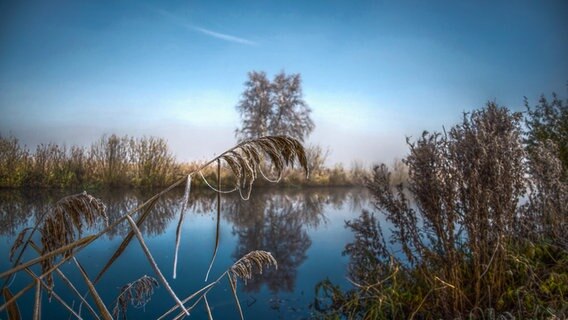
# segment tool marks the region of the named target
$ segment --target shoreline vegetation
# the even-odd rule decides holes
[[[103,136],[88,147],[59,145],[54,143],[39,144],[33,152],[26,146],[21,144],[16,136],[0,136],[0,189],[17,189],[21,188],[36,189],[92,189],[136,188],[151,189],[164,187],[202,165],[202,162],[177,162],[164,139],[157,137],[145,137],[139,138],[113,135]],[[285,170],[284,177],[278,185],[259,180],[258,187],[284,188],[313,187],[341,187],[362,186],[371,171],[355,161],[348,170],[341,163],[328,168],[324,165],[327,155],[320,146],[311,146],[306,151],[310,173],[308,180],[300,168],[290,168]],[[216,171],[208,167],[199,178],[194,181],[194,188],[206,187],[205,179],[210,183],[216,182]],[[222,180],[231,184],[234,177],[227,166],[221,169]],[[393,166],[400,174],[402,180],[406,172],[404,166],[400,161],[395,161]],[[266,174],[270,176],[270,169],[265,169]]]
[[[409,141],[409,154],[403,161],[408,167],[409,176],[406,184],[393,187],[391,170],[385,165],[377,165],[366,184],[373,199],[374,212],[363,210],[359,218],[346,222],[346,227],[354,233],[354,241],[346,245],[342,254],[350,258],[347,277],[353,286],[346,290],[328,280],[322,280],[316,287],[316,297],[313,306],[320,319],[567,319],[568,312],[568,106],[554,95],[550,103],[543,97],[535,108],[528,108],[523,129],[523,115],[490,102],[483,108],[464,115],[463,120],[447,131],[430,133],[426,131],[417,141]]]

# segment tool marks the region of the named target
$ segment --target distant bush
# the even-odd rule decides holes
[[[164,186],[172,182],[179,173],[179,168],[164,139],[152,137],[133,138],[112,135],[102,137],[87,149],[76,146],[69,148],[51,143],[38,145],[35,152],[31,153],[25,146],[21,146],[15,137],[0,137],[0,187],[35,187],[40,188],[53,187],[57,188],[78,187],[123,187],[127,186],[144,187],[153,187]]]
[[[0,187],[19,186],[23,184],[27,177],[26,177],[31,161],[28,150],[24,147],[20,146],[19,141],[13,137],[2,137],[0,134]]]

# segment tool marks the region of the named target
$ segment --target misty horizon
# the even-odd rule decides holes
[[[328,164],[361,161],[366,164],[391,161],[407,154],[406,137],[418,137],[423,130],[438,131],[457,123],[464,113],[483,107],[487,101],[494,101],[515,111],[524,111],[523,96],[534,105],[541,94],[566,94],[568,43],[565,18],[568,8],[564,2],[533,3],[529,2],[463,4],[440,2],[410,4],[365,2],[355,4],[339,3],[281,4],[250,2],[240,3],[173,2],[158,4],[133,2],[61,3],[57,6],[41,3],[1,3],[0,27],[0,135],[15,136],[33,151],[38,144],[50,143],[87,146],[104,135],[154,136],[166,139],[179,161],[205,160],[236,144],[234,132],[240,123],[236,109],[249,71],[266,71],[270,78],[279,71],[302,74],[304,99],[312,110],[315,129],[305,142],[330,149]]]

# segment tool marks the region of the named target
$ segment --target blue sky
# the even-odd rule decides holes
[[[423,129],[436,130],[450,126],[460,119],[462,112],[481,107],[488,99],[521,111],[523,95],[535,102],[541,93],[549,94],[554,91],[566,97],[568,77],[568,2],[562,1],[260,1],[0,1],[0,134],[14,134],[32,148],[37,144],[50,142],[87,145],[105,133],[160,136],[167,139],[180,160],[206,159],[235,144],[233,131],[239,124],[236,109],[248,71],[265,71],[271,76],[278,72],[301,73],[305,99],[312,108],[316,129],[307,141],[331,148],[330,162],[360,160],[367,162],[386,161],[405,155],[405,136],[417,136]]]

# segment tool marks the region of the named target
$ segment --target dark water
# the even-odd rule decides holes
[[[220,247],[209,279],[215,279],[243,255],[254,250],[270,251],[278,262],[278,269],[268,269],[246,284],[239,281],[238,294],[246,319],[307,319],[312,311],[308,306],[313,302],[315,284],[326,278],[345,287],[349,286],[345,277],[348,258],[341,255],[344,246],[353,239],[352,233],[344,227],[344,221],[357,217],[362,210],[369,207],[368,195],[365,189],[328,189],[299,190],[254,190],[249,200],[245,201],[235,195],[223,195],[222,200]],[[179,215],[182,190],[174,190],[160,201],[142,228],[147,244],[171,286],[182,299],[205,285],[204,279],[213,251],[215,239],[216,196],[212,193],[193,190],[190,198],[191,206],[185,218],[176,279],[172,278],[175,231]],[[66,194],[60,193],[26,193],[10,191],[0,191],[0,272],[9,269],[8,255],[11,246],[21,228],[34,225],[35,219],[47,210],[51,210],[55,202]],[[97,284],[97,289],[111,312],[120,287],[145,275],[156,276],[135,238],[125,252]],[[126,223],[121,225],[80,252],[78,258],[93,279],[118,246],[129,229]],[[104,200],[111,221],[147,199],[151,194],[116,192],[93,192],[93,195]],[[239,319],[228,281],[223,280],[207,296],[215,319]],[[129,319],[155,319],[175,304],[164,288],[160,285],[144,309],[128,308]],[[44,293],[42,304],[42,316],[46,319],[68,319],[68,312],[54,300],[50,303]],[[62,269],[81,292],[86,292],[86,287],[73,264],[67,262]],[[18,302],[23,318],[32,318],[33,290],[29,290]],[[56,276],[55,291],[77,310],[78,300]],[[31,278],[26,273],[19,273],[9,288],[15,293],[28,284]],[[201,302],[193,310],[190,318],[207,319],[205,308]],[[89,320],[90,314],[83,308],[82,315]],[[24,260],[35,257],[31,249]],[[41,272],[36,266],[35,273]],[[0,313],[0,318],[7,317]]]

